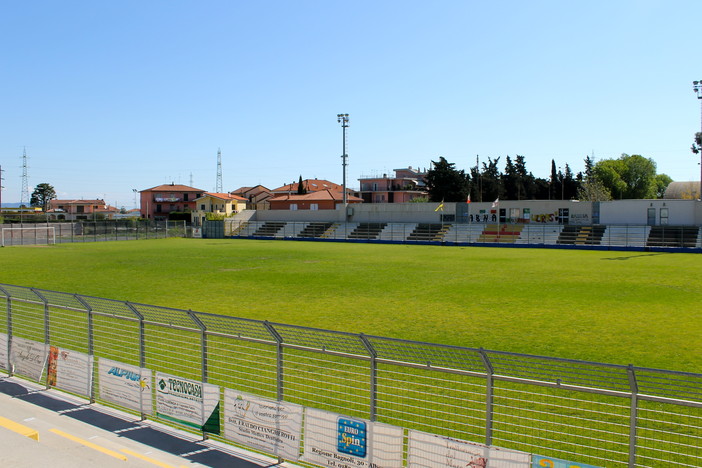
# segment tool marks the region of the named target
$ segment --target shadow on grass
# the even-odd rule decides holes
[[[642,254],[626,256],[616,257],[604,258],[601,260],[627,260],[635,258],[644,257],[648,257],[655,256],[664,255],[664,253],[649,253],[647,254]]]

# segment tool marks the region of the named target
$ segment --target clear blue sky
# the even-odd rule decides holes
[[[173,182],[215,190],[217,148],[222,150],[224,190],[260,184],[273,188],[302,178],[324,178],[341,184],[342,129],[336,120],[337,113],[350,113],[348,186],[358,187],[357,178],[408,166],[427,167],[441,155],[461,169],[495,157],[525,155],[528,169],[540,178],[549,176],[551,159],[580,172],[586,154],[601,159],[636,153],[655,160],[659,171],[677,180],[699,180],[699,160],[689,150],[695,132],[700,130],[700,104],[692,90],[692,81],[702,79],[702,23],[699,0],[681,1],[390,1],[265,1],[205,0],[35,1],[4,2],[0,9],[0,161],[4,178],[3,203],[20,201],[23,147],[29,156],[29,192],[39,183],[52,183],[60,198],[104,198],[110,205],[133,207],[133,191]]]

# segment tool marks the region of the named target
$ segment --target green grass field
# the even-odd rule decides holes
[[[156,240],[0,248],[0,283],[19,285],[185,309],[322,328],[496,350],[695,372],[702,372],[702,321],[699,316],[702,299],[702,256],[694,254],[392,245],[282,241],[166,239]]]

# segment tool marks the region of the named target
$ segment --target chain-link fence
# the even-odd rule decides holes
[[[0,332],[9,337],[7,355],[12,339],[26,339],[148,369],[292,403],[456,439],[608,467],[702,466],[702,374],[679,372],[508,353],[316,329],[0,284],[0,296],[6,316],[0,318]],[[97,380],[93,380],[91,397],[100,402]]]
[[[184,221],[113,220],[91,222],[85,221],[53,223],[22,223],[0,224],[0,246],[49,244],[60,243],[91,242],[105,241],[153,239],[172,237],[185,237],[189,235],[189,229]]]

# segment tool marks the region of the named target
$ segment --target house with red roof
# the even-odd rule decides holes
[[[201,197],[205,192],[204,190],[184,185],[171,183],[158,186],[140,191],[140,211],[142,218],[157,220],[182,219],[185,215],[189,216],[191,212],[195,209],[195,199]]]
[[[334,191],[330,189],[312,191],[303,195],[299,195],[295,192],[288,194],[282,194],[274,197],[269,200],[271,210],[335,210],[337,206],[343,204],[343,197],[342,190]],[[351,204],[362,203],[362,199],[358,197],[347,195],[347,203]]]
[[[195,208],[191,213],[191,219],[194,226],[201,226],[208,217],[229,217],[247,208],[247,200],[246,198],[228,193],[213,193],[206,192],[202,196],[195,199]]]
[[[71,221],[78,220],[93,220],[112,219],[119,211],[117,208],[106,204],[104,200],[100,199],[81,200],[75,199],[71,200],[63,199],[54,199],[49,201],[47,213],[50,219]]]

